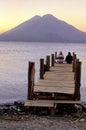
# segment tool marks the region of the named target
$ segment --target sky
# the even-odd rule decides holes
[[[84,32],[86,32],[86,0],[0,0],[0,33],[6,32],[6,31],[11,29],[24,22],[28,20],[36,15],[38,15],[42,16],[47,14],[51,14],[55,16],[55,17],[68,23],[72,25],[80,30]]]

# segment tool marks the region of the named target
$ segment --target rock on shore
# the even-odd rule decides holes
[[[51,116],[46,113],[48,111],[42,111],[42,113],[38,114],[40,113],[33,114],[35,113],[28,113],[26,116],[24,109],[24,104],[20,102],[14,102],[13,104],[9,104],[1,105],[0,108],[0,130],[85,130],[86,128],[86,108],[83,109],[82,113],[76,113],[78,112],[73,113],[69,113],[65,111],[56,115],[52,116]],[[63,110],[64,110],[64,109],[60,109]],[[61,107],[63,108],[63,106]],[[69,108],[68,110],[70,110]]]

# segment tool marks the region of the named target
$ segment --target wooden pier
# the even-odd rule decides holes
[[[44,64],[44,59],[40,59],[40,77],[39,81],[35,84],[34,82],[35,68],[35,63],[33,62],[29,62],[28,77],[28,93],[27,100],[25,103],[25,109],[29,109],[31,107],[46,107],[51,108],[51,110],[55,111],[56,106],[59,104],[81,104],[80,97],[80,92],[81,68],[81,62],[77,59],[75,54],[73,54],[73,63],[71,64],[65,64],[67,63],[59,64],[55,63],[56,52],[55,55],[53,53],[50,58],[50,56],[46,56],[46,64]]]

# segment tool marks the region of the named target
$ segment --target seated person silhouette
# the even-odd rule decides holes
[[[68,63],[66,64],[71,64],[73,59],[73,58],[70,52],[69,51],[67,57],[66,55],[65,61]]]
[[[64,61],[64,56],[61,50],[58,56],[57,55],[56,62],[59,63],[63,63]]]

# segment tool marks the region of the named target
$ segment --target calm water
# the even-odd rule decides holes
[[[86,93],[85,95],[86,89],[86,78],[85,80],[86,74],[86,44],[81,43],[77,44],[73,43],[70,44],[66,43],[35,43],[13,42],[0,42],[0,103],[12,102],[17,100],[21,100],[25,101],[27,96],[27,81],[28,63],[29,61],[33,61],[36,62],[35,65],[36,67],[35,82],[37,82],[39,78],[39,60],[40,58],[44,58],[47,56],[45,55],[50,55],[56,51],[58,52],[63,50],[64,56],[66,56],[68,51],[75,52],[80,60],[82,61],[82,66],[81,85],[81,100],[85,102],[86,102]]]

